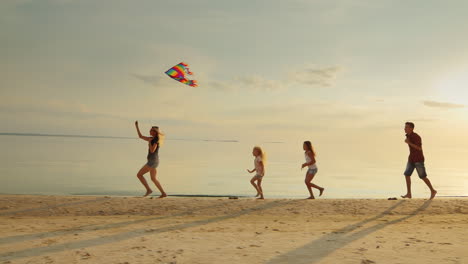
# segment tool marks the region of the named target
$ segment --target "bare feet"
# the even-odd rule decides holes
[[[146,197],[152,193],[152,190],[147,190],[146,194],[142,196],[145,197]]]
[[[157,198],[163,198],[168,196],[166,195],[168,194],[164,193],[162,194]]]
[[[320,190],[319,188],[320,193],[319,196],[322,196],[323,193],[325,188],[321,188]]]
[[[258,199],[257,197],[257,200],[264,200],[263,194],[262,197],[261,195]]]
[[[435,190],[431,191],[431,195],[430,198],[431,200],[436,196],[437,192],[438,191]]]
[[[258,197],[262,194],[259,193],[257,193],[255,197]]]
[[[313,196],[311,196],[306,199],[315,199],[315,197]]]
[[[402,195],[401,198],[406,198],[411,199],[412,197],[412,195],[410,194],[405,194],[407,195]]]

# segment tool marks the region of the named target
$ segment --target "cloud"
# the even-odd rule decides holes
[[[336,78],[339,71],[341,71],[341,67],[334,66],[333,67],[317,68],[308,68],[297,71],[292,71],[294,72],[289,73],[288,80],[290,82],[316,86],[328,87],[332,85]]]
[[[107,124],[110,122],[121,124],[132,124],[136,118],[134,113],[117,114],[110,112],[103,112],[90,108],[88,105],[60,100],[51,100],[43,102],[24,102],[4,104],[0,104],[0,120],[6,116],[13,117],[26,117],[37,121],[45,118],[52,123],[44,124],[52,129],[58,124],[62,125],[67,122],[74,123],[85,124],[89,127],[94,127],[96,123]],[[175,129],[190,127],[193,128],[212,128],[217,126],[218,122],[209,118],[204,118],[188,116],[166,115],[160,115],[153,113],[145,113],[143,114],[138,114],[138,120],[143,124],[157,124],[166,128],[169,127]],[[0,131],[6,130],[0,126]],[[80,127],[74,126],[75,130]]]
[[[161,79],[161,76],[148,75],[140,74],[131,74],[133,77],[147,84],[152,86],[156,86],[160,83]]]
[[[2,105],[0,109],[2,112],[11,114],[15,115],[22,114],[26,114],[29,116],[47,116],[59,118],[88,119],[104,118],[107,119],[123,120],[127,121],[131,119],[119,115],[108,113],[98,112],[91,109],[88,105],[57,100],[49,100],[49,101],[38,103],[19,103],[6,105]]]
[[[423,101],[423,104],[426,106],[435,108],[452,109],[463,108],[466,106],[464,105],[458,104],[446,102],[430,101]]]
[[[421,117],[423,118],[418,118],[408,119],[412,121],[410,122],[428,122],[430,123],[435,122],[441,120],[437,118],[427,118]]]
[[[211,89],[232,91],[242,89],[262,91],[276,91],[290,88],[294,86],[301,85],[316,87],[328,87],[333,86],[338,74],[341,70],[341,67],[335,66],[330,67],[308,67],[298,70],[294,70],[285,74],[286,78],[277,80],[273,79],[268,79],[260,75],[251,75],[238,77],[228,80],[202,79],[193,75],[193,78],[198,80],[200,85]],[[145,83],[153,86],[157,86],[161,85],[161,78],[162,74],[158,75],[153,75],[137,74],[135,73],[131,76]],[[207,75],[200,72],[205,78]]]
[[[253,75],[251,76],[242,77],[235,79],[239,82],[239,86],[246,86],[254,89],[261,90],[271,90],[269,91],[278,90],[285,86],[284,85],[281,81],[276,80],[272,80],[266,79],[261,76],[257,75]]]

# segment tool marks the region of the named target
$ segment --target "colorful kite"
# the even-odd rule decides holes
[[[191,75],[193,74],[189,69],[187,64],[183,62],[181,62],[168,70],[168,71],[165,72],[168,76],[175,80],[193,87],[197,87],[197,81],[195,80],[190,80],[186,78],[185,74]]]

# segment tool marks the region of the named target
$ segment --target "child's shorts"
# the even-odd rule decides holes
[[[264,175],[257,174],[252,178],[255,180],[262,180],[263,176]]]

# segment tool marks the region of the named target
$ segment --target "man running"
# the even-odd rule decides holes
[[[400,196],[403,198],[412,198],[411,187],[411,176],[415,168],[421,180],[422,179],[430,189],[431,193],[430,199],[433,199],[436,195],[437,191],[433,188],[431,183],[427,176],[424,164],[425,159],[423,154],[421,137],[413,131],[415,126],[413,122],[405,122],[405,128],[406,138],[405,142],[409,147],[410,153],[406,169],[404,173],[406,180],[407,191],[406,195]]]

